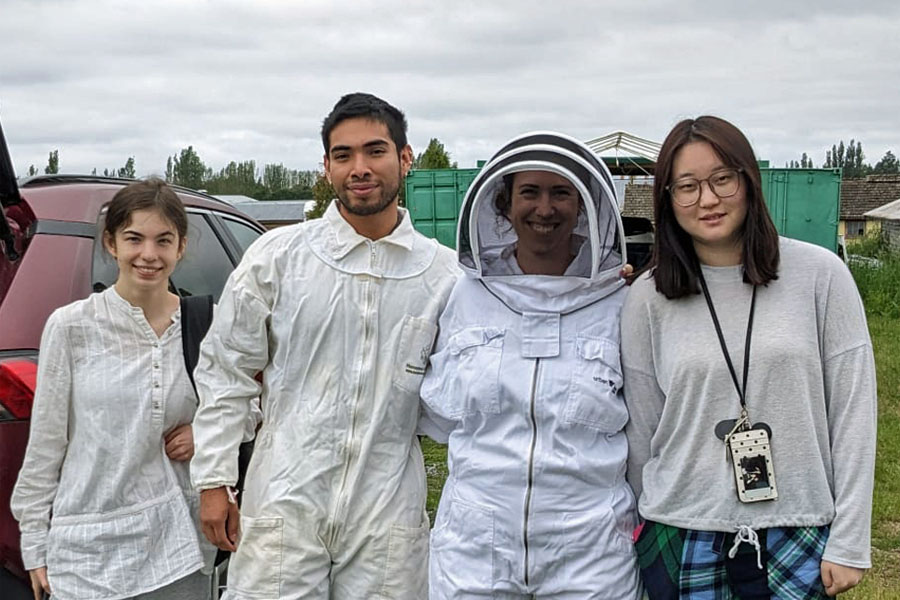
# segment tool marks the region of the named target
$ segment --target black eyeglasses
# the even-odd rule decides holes
[[[685,207],[691,206],[699,201],[701,194],[701,184],[705,182],[713,193],[720,198],[726,198],[734,195],[739,191],[741,179],[740,174],[744,171],[738,167],[718,170],[707,178],[701,179],[687,177],[677,180],[665,188],[671,195],[674,202],[680,206]]]

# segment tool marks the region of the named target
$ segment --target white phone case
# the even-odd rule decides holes
[[[768,432],[762,429],[751,429],[735,433],[729,438],[729,446],[734,468],[737,491],[740,500],[746,503],[778,499],[770,442]]]

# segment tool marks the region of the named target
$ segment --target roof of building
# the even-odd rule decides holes
[[[652,175],[661,145],[656,142],[622,131],[615,131],[584,143],[596,153],[602,155],[603,160],[614,174],[623,175]]]
[[[862,220],[866,218],[868,212],[900,198],[900,175],[870,175],[864,178],[854,179],[844,179],[841,183],[841,199],[840,220]]]
[[[303,200],[253,201],[235,204],[235,207],[262,223],[292,223],[305,220],[305,214],[307,203],[313,201]]]
[[[640,217],[653,220],[653,198],[652,194],[653,186],[650,184],[630,183],[625,186],[625,193],[624,206],[622,212],[623,216]]]
[[[865,217],[870,218],[886,220],[895,220],[900,221],[900,197],[898,199],[865,213]]]
[[[241,204],[249,202],[258,202],[258,200],[254,198],[244,195],[214,195],[214,197],[230,204],[233,206],[237,204]]]

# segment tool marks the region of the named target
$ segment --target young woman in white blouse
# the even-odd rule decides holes
[[[41,591],[61,600],[204,599],[209,597],[209,577],[216,550],[197,535],[197,499],[190,487],[189,462],[193,454],[191,423],[196,405],[195,395],[183,362],[179,298],[168,290],[169,277],[186,249],[187,217],[180,199],[161,179],[133,183],[119,191],[108,205],[102,243],[119,266],[117,283],[104,291],[56,310],[49,318],[42,336],[38,377],[27,453],[10,505],[20,524],[23,560],[38,596]]]

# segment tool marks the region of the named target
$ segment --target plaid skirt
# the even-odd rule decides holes
[[[748,543],[741,543],[734,558],[729,558],[729,551],[734,544],[735,533],[686,530],[646,520],[635,543],[644,587],[650,600],[726,600],[735,599],[822,600],[827,598],[821,579],[820,565],[829,530],[828,526],[758,529],[759,551]]]

